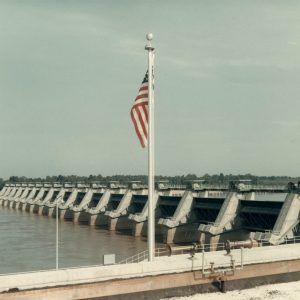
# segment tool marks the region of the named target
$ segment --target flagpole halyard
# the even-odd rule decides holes
[[[149,254],[148,259],[151,263],[155,256],[155,220],[154,197],[155,190],[154,187],[154,103],[153,80],[153,68],[154,48],[151,44],[153,37],[152,33],[148,33],[146,36],[148,43],[145,48],[148,52],[148,86],[149,84],[148,93],[148,252]]]

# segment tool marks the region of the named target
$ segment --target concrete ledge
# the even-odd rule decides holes
[[[192,260],[189,254],[155,258],[154,262],[150,263],[146,261],[138,263],[106,266],[95,266],[79,268],[61,269],[57,270],[26,273],[10,274],[0,276],[0,292],[15,288],[21,290],[54,286],[96,282],[117,279],[125,279],[129,278],[185,272],[193,270],[210,269],[212,261],[216,267],[223,268],[231,268],[232,260],[234,260],[236,267],[243,265],[266,262],[272,262],[284,260],[291,260],[300,259],[300,244],[292,244],[290,245],[285,245],[247,249],[243,249],[243,259],[240,250],[233,250],[230,255],[226,255],[225,251],[206,252],[204,258],[204,264],[202,267],[202,254],[198,252]]]
[[[88,284],[71,285],[67,286],[20,291],[15,290],[5,293],[0,293],[0,299],[13,300],[64,300],[87,299],[158,299],[164,297],[189,295],[198,292],[210,292],[218,290],[222,279],[223,285],[227,290],[240,289],[266,283],[296,280],[300,280],[300,260],[296,261],[289,261],[258,264],[247,266],[242,270],[224,276],[220,278],[218,274],[212,274],[206,277],[199,271],[184,272],[176,274],[171,274],[116,280],[112,280],[103,282]]]
[[[204,261],[201,253],[196,254],[193,259],[188,255],[180,255],[156,258],[153,263],[145,262],[123,265],[98,266],[27,273],[11,274],[0,276],[0,292],[13,291],[20,291],[16,293],[0,293],[0,299],[23,299],[19,296],[23,295],[30,291],[31,298],[24,299],[84,299],[93,284],[95,288],[94,297],[106,296],[123,293],[142,292],[149,290],[164,289],[182,286],[189,286],[195,284],[203,284],[212,282],[221,277],[226,281],[293,272],[300,272],[300,244],[294,244],[248,249],[243,249],[243,260],[240,250],[234,250],[227,256],[225,251],[207,252],[204,256]],[[120,287],[127,280],[140,283],[140,287],[133,283],[128,286],[126,285],[121,288],[111,289],[116,282]],[[69,296],[58,297],[57,292],[61,293],[60,286]],[[210,272],[211,262],[215,264],[215,272]],[[236,268],[233,273],[232,269],[232,260],[234,260]],[[40,296],[49,292],[49,297],[45,298]],[[40,295],[36,298],[32,297],[35,292]],[[12,296],[18,294],[18,298],[7,298]],[[72,293],[76,290],[75,295],[82,295],[77,298]],[[238,270],[243,262],[243,270]],[[161,276],[167,280],[162,282]],[[204,275],[201,271],[204,266]]]

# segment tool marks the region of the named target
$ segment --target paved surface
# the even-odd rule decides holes
[[[250,289],[234,291],[225,293],[201,294],[197,294],[192,296],[186,297],[180,297],[168,298],[168,300],[221,300],[266,300],[270,299],[275,300],[298,300],[300,297],[300,281],[295,281],[295,282],[267,285],[254,288]]]
[[[79,268],[27,273],[6,275],[0,276],[0,292],[16,288],[20,290],[76,284],[100,282],[115,279],[123,279],[134,278],[157,275],[169,274],[200,270],[202,269],[202,254],[198,252],[193,259],[188,255],[176,255],[169,257],[156,258],[153,263],[145,262],[123,265],[99,266],[84,268]],[[233,250],[231,255],[226,255],[226,251],[208,252],[204,254],[204,265],[205,272],[209,272],[211,262],[213,262],[216,268],[221,267],[225,269],[231,267],[231,259],[235,260],[235,265],[240,269],[242,260],[244,266],[264,262],[274,262],[278,261],[300,259],[300,244],[294,244],[290,245],[286,245],[247,249],[243,249],[243,259],[240,250]]]

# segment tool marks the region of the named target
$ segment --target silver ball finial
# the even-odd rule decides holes
[[[153,34],[152,33],[148,33],[146,36],[147,40],[150,41],[153,39]]]

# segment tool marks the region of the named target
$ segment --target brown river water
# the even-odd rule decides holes
[[[0,207],[0,274],[52,269],[56,267],[56,220],[51,218],[4,207]],[[105,229],[94,228],[87,225],[81,225],[66,221],[59,221],[59,268],[74,267],[103,264],[103,254],[115,254],[117,262],[134,255],[147,249],[147,242],[145,238],[136,238],[129,235],[109,231]]]

